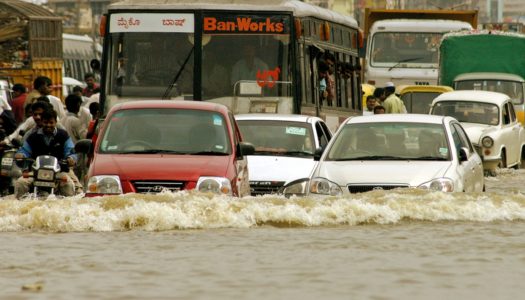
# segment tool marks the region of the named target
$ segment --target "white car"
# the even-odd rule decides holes
[[[498,166],[503,168],[510,167],[520,168],[524,162],[525,130],[517,119],[512,100],[505,94],[487,91],[464,90],[444,93],[434,99],[431,109],[429,114],[451,116],[457,119],[465,129],[476,150],[483,160],[484,170],[493,175]]]
[[[320,156],[323,148],[327,145],[332,136],[332,134],[323,120],[317,117],[301,115],[277,114],[240,114],[235,116],[238,125],[244,140],[254,145],[256,153],[248,156],[248,164],[251,195],[260,195],[278,192],[284,185],[301,178],[309,177],[317,163],[314,159],[315,155]]]
[[[284,188],[284,195],[301,194],[338,196],[375,190],[388,190],[396,188],[417,188],[447,192],[479,192],[484,190],[484,179],[481,159],[474,149],[460,123],[453,118],[449,117],[414,114],[383,114],[348,118],[340,127],[327,147],[310,179],[299,181]]]

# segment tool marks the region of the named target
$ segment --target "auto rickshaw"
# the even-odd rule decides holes
[[[398,88],[397,92],[400,98],[404,103],[408,113],[413,113],[428,114],[430,109],[431,104],[434,98],[445,92],[453,91],[453,88],[448,86],[434,85],[403,85]]]

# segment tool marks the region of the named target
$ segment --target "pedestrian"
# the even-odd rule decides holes
[[[378,104],[374,95],[368,95],[366,101],[366,106],[363,110],[363,115],[370,115],[374,114],[374,107],[378,105]]]
[[[395,93],[395,85],[391,82],[387,82],[385,87],[384,90],[385,90],[384,94],[386,98],[385,99],[383,103],[383,105],[385,108],[385,112],[388,113],[405,113],[407,112],[405,106],[403,102]]]
[[[17,125],[21,123],[25,120],[25,116],[24,105],[28,94],[26,89],[24,85],[18,83],[13,85],[12,89],[13,93],[13,97],[11,105],[12,109]]]
[[[60,120],[60,124],[64,127],[74,144],[81,139],[85,139],[87,131],[87,124],[83,124],[79,118],[79,113],[81,106],[82,101],[81,97],[75,94],[71,94],[66,97],[66,107],[68,112],[65,117]]]
[[[373,110],[373,114],[385,114],[385,109],[382,105],[378,105],[376,106],[375,106]]]
[[[86,73],[84,76],[84,80],[86,84],[86,86],[83,91],[82,94],[86,97],[90,97],[94,94],[94,90],[99,86],[95,81],[95,75],[92,73]]]
[[[35,102],[39,97],[44,96],[48,98],[50,103],[53,107],[56,112],[59,119],[64,117],[66,113],[62,101],[57,97],[51,95],[52,86],[52,82],[50,78],[45,76],[39,76],[34,80],[33,85],[33,92],[29,93],[27,97],[24,105],[25,109],[26,118],[32,114],[30,112],[31,104]]]

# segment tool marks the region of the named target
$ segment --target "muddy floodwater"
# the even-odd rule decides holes
[[[146,195],[129,195],[90,199],[81,197],[58,199],[17,201],[10,197],[0,199],[0,299],[358,299],[522,299],[525,272],[525,170],[503,170],[494,177],[486,178],[487,192],[447,194],[417,190],[375,191],[343,198],[316,199],[312,198],[250,197],[240,199],[193,193]]]

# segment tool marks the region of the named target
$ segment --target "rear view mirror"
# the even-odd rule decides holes
[[[324,148],[322,147],[318,147],[320,148],[316,148],[314,152],[314,161],[319,161],[324,151]]]
[[[459,161],[462,162],[467,161],[468,159],[468,154],[469,152],[467,148],[463,147],[459,150]]]
[[[255,149],[253,145],[253,144],[246,142],[240,142],[238,145],[238,151],[240,155],[241,156],[248,155],[252,155],[255,153]]]

